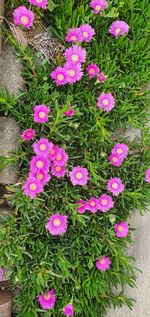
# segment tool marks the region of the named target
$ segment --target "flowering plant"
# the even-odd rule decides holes
[[[29,49],[24,51],[17,49],[24,63],[25,71],[26,92],[13,102],[14,107],[10,107],[10,97],[7,96],[2,111],[12,114],[19,121],[21,129],[20,144],[18,151],[15,155],[15,161],[20,160],[20,183],[9,187],[10,192],[9,199],[11,205],[16,211],[15,216],[5,220],[6,229],[0,231],[1,246],[0,255],[1,267],[14,266],[12,277],[15,284],[21,285],[21,290],[16,299],[21,311],[17,317],[41,316],[44,311],[45,316],[102,316],[106,316],[107,307],[111,305],[120,307],[123,303],[132,308],[133,301],[122,292],[118,295],[113,287],[129,285],[134,287],[136,275],[130,258],[123,251],[132,241],[132,229],[128,217],[136,207],[142,211],[150,200],[149,189],[149,168],[150,156],[149,151],[150,141],[145,127],[147,106],[146,97],[140,87],[148,80],[148,74],[144,71],[143,50],[146,59],[147,51],[141,42],[141,34],[133,31],[139,27],[139,17],[145,26],[142,31],[148,45],[145,15],[146,9],[140,11],[136,10],[136,18],[132,27],[132,11],[125,2],[121,9],[118,2],[116,8],[127,21],[115,20],[111,4],[106,1],[86,1],[82,4],[77,1],[65,1],[66,9],[63,1],[55,1],[53,13],[49,10],[45,11],[45,1],[42,2],[46,21],[52,21],[57,30],[57,34],[66,45],[61,65],[49,65],[46,60],[40,64],[36,55]],[[143,139],[133,143],[123,135],[124,128],[129,125],[143,128]],[[18,15],[21,23],[25,23],[24,15],[28,14],[19,10],[16,19],[16,10],[13,16],[18,25]],[[139,67],[131,61],[136,47],[138,53],[136,57]],[[34,16],[39,9],[39,1],[29,1],[31,5],[36,5]],[[33,15],[29,13],[28,22],[33,22]],[[142,8],[141,0],[137,5]],[[134,85],[138,77],[137,87]]]

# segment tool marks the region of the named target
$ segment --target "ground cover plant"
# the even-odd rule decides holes
[[[144,212],[149,202],[149,165],[150,159],[149,148],[150,144],[147,124],[148,118],[148,94],[145,87],[148,81],[149,74],[147,65],[149,49],[148,32],[148,1],[110,1],[101,15],[93,12],[93,3],[90,8],[90,1],[49,1],[47,11],[34,7],[26,1],[11,1],[8,2],[9,13],[23,5],[34,12],[35,26],[42,18],[54,34],[66,48],[73,47],[68,30],[88,24],[94,29],[89,42],[85,40],[79,46],[82,50],[81,59],[84,76],[80,67],[78,67],[78,75],[73,82],[71,76],[65,75],[70,69],[68,64],[64,66],[65,58],[58,50],[55,60],[51,63],[47,60],[39,61],[39,54],[32,49],[19,46],[7,29],[3,28],[10,41],[15,46],[17,56],[21,59],[24,66],[23,75],[26,87],[24,92],[18,98],[11,96],[2,89],[0,93],[1,114],[14,117],[20,125],[21,131],[19,149],[12,157],[10,163],[18,161],[20,166],[20,178],[18,184],[7,188],[9,192],[7,196],[9,203],[15,210],[15,215],[6,220],[0,231],[1,246],[0,255],[0,264],[2,268],[7,268],[14,284],[20,286],[21,291],[16,298],[16,302],[20,309],[17,315],[21,317],[52,316],[105,316],[109,307],[121,307],[124,303],[131,308],[134,302],[124,294],[124,287],[128,285],[134,288],[136,277],[136,266],[132,257],[126,255],[126,249],[132,241],[132,229],[129,223],[129,216],[136,210]],[[129,26],[129,30],[125,28],[125,34],[116,38],[108,31],[115,20],[125,21]],[[130,142],[124,135],[124,130],[129,127],[140,128],[142,132],[141,138]],[[39,164],[44,164],[44,170],[36,167],[37,159]],[[40,178],[44,176],[44,183],[40,183]],[[70,56],[70,52],[66,51],[65,56]],[[63,85],[59,85],[63,75]],[[6,163],[3,158],[1,168]],[[53,157],[55,149],[57,154]],[[40,151],[46,151],[44,155]]]

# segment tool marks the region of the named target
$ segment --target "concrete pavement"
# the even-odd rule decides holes
[[[127,288],[126,291],[127,296],[134,298],[136,302],[132,311],[125,307],[119,309],[113,310],[113,308],[109,311],[106,317],[150,317],[150,206],[148,211],[144,216],[140,216],[138,212],[133,216],[130,222],[135,229],[134,236],[135,244],[130,248],[128,253],[134,256],[136,260],[136,266],[143,271],[142,273],[138,273],[137,282],[137,288],[131,289],[133,288]]]

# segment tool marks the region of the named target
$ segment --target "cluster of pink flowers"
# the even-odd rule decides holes
[[[51,289],[47,291],[41,295],[40,294],[37,298],[40,305],[42,309],[46,310],[53,309],[55,305],[56,301],[56,297],[54,289]],[[63,309],[64,316],[70,317],[74,315],[74,308],[72,304],[70,303],[66,305]]]
[[[76,207],[77,212],[81,214],[85,213],[87,210],[93,213],[96,213],[97,211],[106,212],[113,208],[114,207],[114,203],[111,197],[112,196],[106,195],[108,194],[104,194],[98,198],[93,197],[88,201],[81,200],[76,203],[77,205],[77,209]],[[118,196],[124,190],[124,186],[120,178],[114,177],[116,178],[110,178],[107,183],[107,187],[106,185],[107,190],[111,192],[114,196]]]
[[[97,78],[97,82],[95,83],[103,83],[106,79],[107,78],[104,72],[101,72],[100,74],[100,70],[99,66],[95,65],[97,64],[92,63],[90,64],[86,67],[86,70],[90,78],[92,78],[96,76]]]
[[[77,212],[81,214],[85,213],[86,210],[91,211],[89,212],[96,213],[98,211],[102,212],[104,213],[108,211],[114,207],[114,203],[111,197],[112,196],[106,195],[108,194],[103,194],[98,198],[92,197],[89,201],[85,202],[84,200],[81,200],[76,203],[78,205],[77,208]]]
[[[127,157],[129,149],[127,145],[122,143],[119,143],[115,145],[111,152],[110,157],[109,155],[109,160],[111,164],[117,167],[121,166],[121,165],[126,157]]]
[[[34,153],[37,154],[31,159],[30,164],[30,168],[29,175],[23,187],[25,196],[26,195],[33,199],[34,198],[41,192],[43,191],[45,185],[50,181],[51,177],[49,173],[51,167],[51,174],[57,178],[61,178],[65,176],[66,172],[66,165],[68,158],[68,156],[64,149],[61,148],[55,145],[47,139],[45,138],[41,138],[36,142],[32,145]]]
[[[72,84],[80,80],[83,76],[82,64],[85,63],[86,59],[86,50],[77,44],[77,43],[85,41],[85,42],[89,42],[91,40],[95,33],[94,29],[89,25],[87,24],[83,24],[85,25],[82,25],[78,28],[73,28],[69,30],[66,39],[66,41],[76,44],[71,47],[67,48],[64,53],[64,58],[65,56],[66,61],[63,67],[59,66],[57,66],[55,70],[51,73],[51,78],[54,79],[55,83],[59,86],[67,84]]]
[[[113,22],[108,31],[108,32],[116,38],[117,38],[122,35],[126,35],[129,31],[129,26],[126,22],[119,20],[117,20]],[[93,0],[90,2],[90,6],[93,10],[94,14],[101,14],[108,6],[108,2],[105,0]]]
[[[33,143],[32,147],[35,154],[30,162],[30,169],[28,178],[23,186],[24,194],[32,199],[34,199],[37,195],[43,191],[44,187],[50,180],[52,175],[58,178],[64,177],[66,173],[66,164],[68,160],[68,155],[65,150],[59,147],[51,142],[46,138],[40,138],[37,142]],[[48,121],[48,115],[50,110],[47,106],[42,104],[43,105],[36,105],[34,108],[34,122],[39,123],[44,123]],[[35,137],[35,130],[30,128],[24,131],[21,136],[23,140],[29,141]],[[51,176],[49,173],[51,170]]]
[[[77,28],[73,28],[69,29],[65,40],[68,42],[74,43],[89,42],[90,42],[95,34],[95,30],[88,24],[84,24]]]

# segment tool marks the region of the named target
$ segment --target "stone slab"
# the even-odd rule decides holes
[[[5,157],[10,157],[14,152],[15,154],[18,144],[18,138],[20,131],[18,126],[15,120],[11,118],[1,117],[0,118],[0,156]],[[17,165],[6,165],[0,172],[0,184],[13,184],[17,182],[18,174],[18,170]]]
[[[21,76],[22,69],[22,65],[20,61],[16,57],[14,48],[8,44],[4,44],[4,41],[2,44],[2,52],[0,58],[0,87],[6,87],[6,89],[12,94],[17,95],[21,92],[19,91],[24,89],[24,84],[23,80]]]
[[[0,317],[11,317],[12,299],[12,294],[10,292],[4,291],[0,291]]]
[[[4,14],[4,0],[0,0],[0,16],[3,16]],[[0,19],[0,54],[1,56],[1,52],[2,40],[2,34],[1,21],[1,17]]]
[[[137,274],[137,288],[127,288],[126,291],[127,296],[136,300],[136,302],[132,311],[125,307],[119,309],[113,310],[113,308],[109,311],[106,317],[150,317],[150,206],[149,208],[149,212],[142,216],[137,212],[132,218],[130,222],[131,224],[136,230],[134,233],[134,239],[135,243],[128,251],[129,254],[134,256],[136,260],[136,266],[143,271]]]

